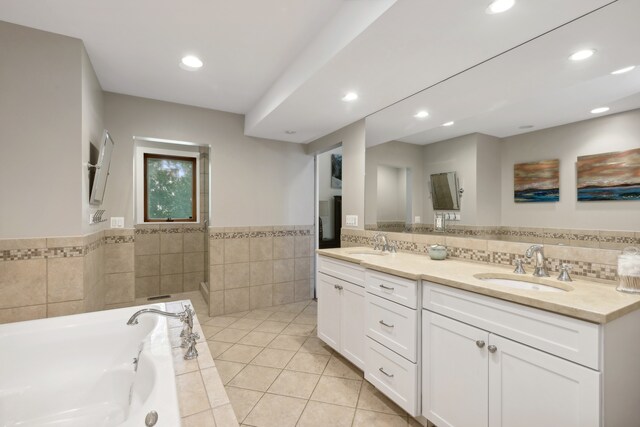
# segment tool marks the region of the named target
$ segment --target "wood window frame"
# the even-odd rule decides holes
[[[197,212],[198,208],[197,187],[198,172],[197,167],[197,157],[184,156],[150,153],[145,152],[143,155],[143,177],[144,207],[144,223],[161,222],[197,222]],[[193,172],[192,177],[192,218],[183,218],[149,219],[148,210],[147,161],[149,158],[158,159],[188,161],[192,162],[192,168]]]

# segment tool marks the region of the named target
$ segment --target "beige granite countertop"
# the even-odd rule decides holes
[[[572,290],[565,292],[542,292],[531,290],[509,288],[492,284],[473,276],[481,274],[490,274],[512,276],[512,268],[494,264],[486,264],[447,259],[442,261],[431,260],[428,256],[403,253],[380,255],[366,255],[372,252],[371,248],[349,247],[345,248],[325,249],[317,250],[317,254],[359,264],[366,268],[414,280],[420,279],[501,299],[595,323],[606,323],[640,308],[640,295],[627,294],[616,291],[614,285],[595,282],[574,278],[573,282],[559,282],[554,277],[542,279],[534,279],[532,275],[514,277],[518,279],[525,278],[532,279],[538,283],[556,287],[568,287]]]

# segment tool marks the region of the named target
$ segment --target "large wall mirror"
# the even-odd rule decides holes
[[[628,40],[640,40],[640,28],[634,20],[640,13],[640,2],[618,1],[532,40],[373,114],[366,118],[365,229],[432,233],[436,213],[448,213],[447,232],[482,237],[499,235],[519,237],[545,232],[593,235],[605,230],[615,230],[632,236],[640,230],[640,201],[637,196],[621,200],[579,201],[579,173],[590,174],[588,182],[616,183],[640,189],[640,150],[640,119],[640,50]],[[618,154],[597,157],[602,164],[597,168],[584,169],[587,156],[625,152],[623,162]],[[590,49],[594,52],[592,56],[579,62],[569,59],[574,52]],[[531,198],[514,197],[514,193],[524,189]],[[440,192],[445,183],[450,184],[447,192]],[[461,197],[456,188],[464,189]],[[446,194],[448,201],[439,197]]]

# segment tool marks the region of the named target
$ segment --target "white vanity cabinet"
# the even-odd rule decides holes
[[[599,372],[460,322],[425,310],[423,317],[424,327],[423,347],[423,415],[440,427],[537,427],[547,425],[554,425],[570,427],[599,427]]]
[[[365,378],[372,384],[410,414],[414,416],[419,415],[419,340],[420,336],[419,281],[402,278],[366,269],[365,280],[366,294],[365,316],[366,314]]]
[[[354,264],[319,256],[318,261],[317,291],[318,305],[318,337],[337,351],[359,368],[364,370],[365,336],[365,307],[364,268]]]
[[[538,427],[544,425],[571,427],[619,427],[638,425],[638,398],[640,394],[636,364],[640,349],[638,343],[638,314],[634,313],[604,325],[596,324],[440,285],[423,282],[422,391],[422,414],[439,427]]]

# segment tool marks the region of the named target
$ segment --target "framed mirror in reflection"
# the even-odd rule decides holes
[[[460,201],[457,176],[455,172],[448,172],[444,173],[432,174],[430,175],[432,207],[434,211],[445,210],[460,210]]]

